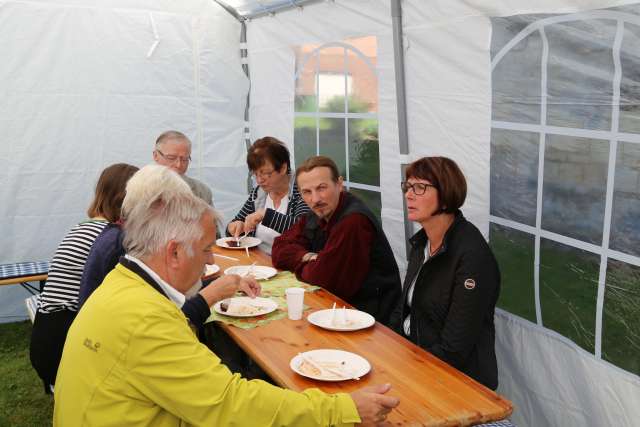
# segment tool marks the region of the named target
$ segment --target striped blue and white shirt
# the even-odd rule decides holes
[[[47,281],[40,296],[39,311],[45,313],[50,313],[62,310],[78,311],[78,303],[80,282],[88,255],[95,240],[108,224],[106,220],[89,220],[73,227],[64,238],[58,247],[51,262]]]

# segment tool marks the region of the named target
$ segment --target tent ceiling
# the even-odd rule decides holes
[[[315,2],[320,0],[215,0],[220,4],[240,19],[249,19],[280,11],[302,6],[306,4]]]

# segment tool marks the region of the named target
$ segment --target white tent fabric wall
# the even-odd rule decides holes
[[[398,186],[400,179],[399,163],[428,155],[445,155],[454,158],[468,177],[469,195],[462,210],[487,236],[489,227],[489,168],[491,120],[491,17],[531,13],[565,13],[630,4],[637,1],[577,1],[563,0],[459,1],[427,2],[420,0],[402,1],[405,39],[406,83],[410,153],[407,160],[399,155],[397,132],[390,10],[389,1],[343,1],[337,0],[254,20],[249,25],[248,38],[252,80],[251,132],[254,137],[270,134],[283,139],[293,146],[294,56],[293,47],[308,43],[322,43],[369,35],[378,36],[379,117],[383,225],[399,262],[404,265],[404,235],[402,221],[402,201]],[[640,414],[636,399],[640,392],[640,379],[596,358],[563,337],[503,311],[499,310],[496,320],[497,349],[501,384],[498,390],[514,401],[516,408],[512,419],[520,426],[633,425]]]
[[[0,55],[3,65],[0,70],[1,115],[0,172],[0,233],[2,240],[0,263],[50,259],[59,242],[71,226],[84,219],[100,171],[111,163],[126,162],[139,166],[150,163],[155,137],[164,130],[177,129],[187,134],[193,142],[192,161],[188,174],[202,180],[213,188],[216,206],[228,217],[240,206],[244,198],[246,177],[245,150],[242,138],[243,114],[248,82],[241,69],[239,54],[240,24],[223,9],[210,0],[117,2],[53,1],[9,2],[0,3]],[[0,321],[16,320],[14,316],[26,317],[23,301],[25,293],[16,286],[0,287]]]

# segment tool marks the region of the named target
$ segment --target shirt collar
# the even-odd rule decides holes
[[[125,258],[135,263],[149,275],[162,289],[172,302],[174,302],[178,308],[182,307],[185,301],[185,296],[174,288],[169,284],[162,279],[159,275],[150,268],[142,261],[130,255],[126,254]]]

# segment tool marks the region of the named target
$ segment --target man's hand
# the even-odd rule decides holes
[[[259,223],[260,224],[265,215],[266,209],[263,208],[258,210],[255,212],[249,215],[245,218],[244,227],[244,231],[248,233],[255,230]]]
[[[240,236],[240,234],[244,233],[244,222],[242,221],[232,221],[228,226],[228,230],[230,235],[236,238]]]
[[[238,290],[242,291],[252,298],[259,295],[261,289],[259,284],[255,279],[247,277],[241,277],[237,275],[225,275],[214,281],[208,286],[202,289],[199,293],[207,302],[210,307],[218,301],[234,296]]]
[[[303,256],[301,261],[304,263],[317,260],[318,254],[313,252],[308,252]]]
[[[399,398],[385,395],[391,388],[391,384],[385,384],[362,388],[350,394],[355,404],[362,422],[362,426],[376,426],[384,423],[389,412],[399,404]]]

